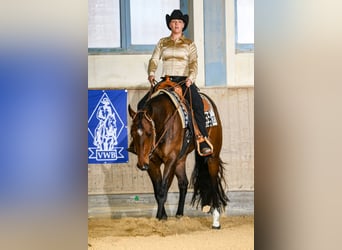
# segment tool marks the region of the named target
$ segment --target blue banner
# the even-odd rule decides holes
[[[128,162],[128,153],[126,149],[128,147],[127,132],[127,90],[88,90],[88,163],[124,163]]]

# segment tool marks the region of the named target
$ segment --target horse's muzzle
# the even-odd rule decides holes
[[[139,166],[137,163],[137,166],[140,170],[145,171],[147,171],[149,169],[149,165],[145,164],[143,166]]]

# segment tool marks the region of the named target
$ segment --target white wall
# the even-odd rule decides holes
[[[147,79],[147,65],[151,54],[142,54],[138,55],[88,55],[88,84],[89,88],[118,88],[122,87],[126,88],[149,87]],[[235,53],[235,45],[234,0],[227,0],[226,7],[227,61],[227,71],[228,81],[227,86],[254,86],[254,53]],[[203,7],[203,1],[193,1],[193,7],[194,21],[194,40],[198,50],[199,63],[198,74],[196,84],[200,87],[204,86],[205,73],[204,62]],[[160,75],[160,66],[156,76]]]

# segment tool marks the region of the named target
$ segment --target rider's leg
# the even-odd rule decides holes
[[[144,96],[138,103],[137,108],[138,110],[142,110],[149,96],[150,92],[147,92]]]
[[[205,126],[206,120],[204,114],[204,107],[203,103],[196,86],[192,84],[189,89],[186,93],[185,97],[189,102],[192,107],[197,125],[200,132],[202,137],[204,138],[197,138],[200,139],[200,153],[203,155],[208,155],[212,154],[212,150],[211,148],[205,140],[208,140],[208,134]],[[191,91],[191,93],[188,92]]]

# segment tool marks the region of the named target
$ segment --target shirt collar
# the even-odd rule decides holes
[[[175,41],[179,40],[184,41],[185,39],[185,37],[183,33],[182,36],[178,39]],[[171,39],[171,34],[168,38],[168,40],[174,41]]]

